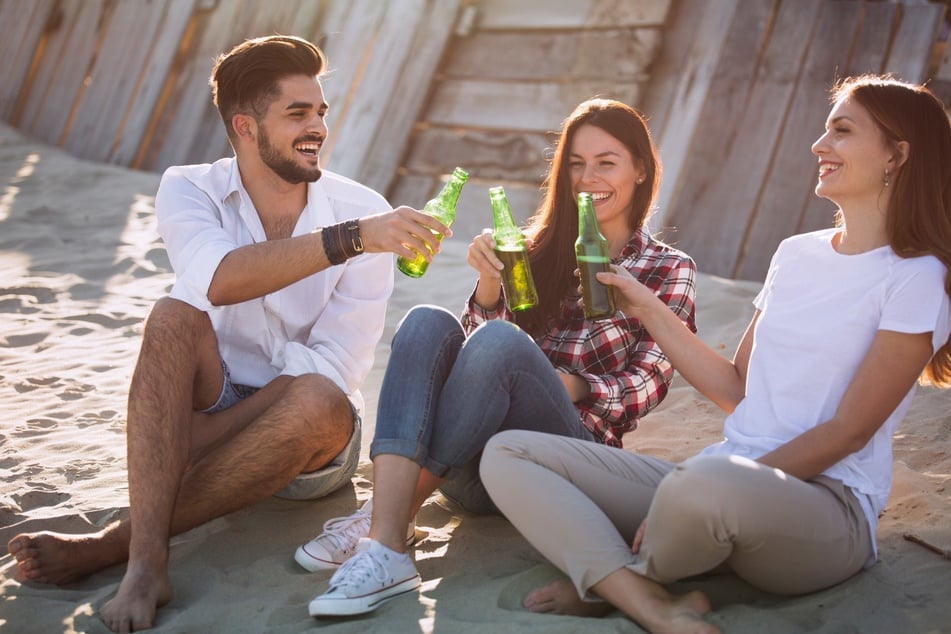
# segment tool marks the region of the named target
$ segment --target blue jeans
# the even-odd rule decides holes
[[[446,496],[471,512],[497,512],[478,477],[478,461],[489,438],[502,429],[521,429],[539,431],[594,441],[593,435],[587,430],[552,364],[529,336],[511,322],[496,320],[483,324],[467,339],[458,318],[441,307],[426,305],[413,307],[401,322],[394,337],[380,393],[374,439],[370,449],[371,460],[380,454],[393,454],[409,458],[437,476],[448,479],[440,489]]]

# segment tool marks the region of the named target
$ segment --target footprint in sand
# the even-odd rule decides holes
[[[98,313],[86,313],[88,314],[66,316],[64,321],[83,321],[93,323],[109,329],[120,329],[129,326],[139,324],[142,320],[138,317],[119,317]]]
[[[72,484],[76,481],[88,480],[93,479],[101,473],[101,463],[96,461],[77,459],[69,462],[62,468],[62,472],[68,484]]]
[[[23,512],[27,512],[37,508],[44,507],[55,506],[69,499],[71,495],[63,492],[50,490],[50,491],[36,489],[20,494],[14,494],[12,498],[14,502]]]
[[[81,429],[93,426],[98,426],[105,422],[113,421],[119,414],[116,410],[103,410],[99,412],[90,412],[84,413],[78,416],[75,423],[76,427]]]
[[[45,304],[54,303],[56,300],[56,295],[50,288],[40,287],[22,286],[24,287],[18,287],[0,288],[0,299],[4,300],[8,300],[14,297],[21,297],[25,295],[33,297],[35,303]]]
[[[58,395],[61,400],[70,401],[81,399],[86,393],[96,390],[95,386],[88,384],[76,384],[71,386],[70,386],[58,394]]]
[[[35,333],[30,333],[19,335],[10,335],[5,338],[7,346],[11,348],[24,347],[35,345],[45,340],[49,334],[48,332],[39,332]]]

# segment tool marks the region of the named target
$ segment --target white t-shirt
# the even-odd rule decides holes
[[[157,225],[177,277],[170,295],[208,313],[217,336],[221,355],[230,368],[233,382],[260,387],[282,374],[294,376],[316,372],[333,380],[361,409],[363,404],[358,388],[372,367],[376,345],[384,329],[386,305],[394,284],[391,253],[364,254],[310,276],[266,296],[233,305],[216,307],[206,297],[214,274],[224,256],[235,248],[267,240],[259,217],[241,181],[236,161],[232,156],[209,164],[170,167],[164,174],[156,198]],[[381,194],[325,169],[318,181],[308,184],[307,203],[292,234],[297,236],[346,220],[391,209]]]
[[[763,288],[753,303],[762,312],[756,325],[747,376],[746,396],[724,423],[724,441],[705,449],[703,453],[736,454],[755,459],[779,447],[809,429],[832,418],[850,382],[879,330],[913,333],[933,332],[932,345],[935,352],[947,341],[951,327],[948,296],[944,288],[946,268],[936,257],[900,258],[887,246],[857,255],[842,255],[831,246],[836,228],[786,238],[775,252]],[[893,434],[907,410],[915,391],[914,386],[865,447],[831,466],[823,474],[849,485],[860,501],[873,534],[891,487]]]

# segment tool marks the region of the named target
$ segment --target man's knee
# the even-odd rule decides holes
[[[155,303],[145,323],[144,338],[160,338],[173,337],[179,341],[195,341],[214,334],[208,314],[184,302],[166,296]]]
[[[292,407],[297,411],[296,420],[303,432],[335,447],[339,445],[340,451],[345,446],[353,432],[354,422],[354,414],[352,406],[346,394],[333,381],[322,375],[312,373],[300,375],[294,378],[284,395]]]

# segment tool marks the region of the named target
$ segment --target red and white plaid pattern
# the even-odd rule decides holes
[[[637,319],[619,313],[613,318],[594,321],[585,319],[577,294],[563,299],[561,317],[553,320],[547,333],[535,340],[555,367],[579,375],[590,384],[590,395],[576,405],[583,423],[599,441],[607,445],[621,447],[623,434],[636,428],[638,419],[660,403],[666,395],[673,376],[672,364]],[[692,259],[682,252],[652,238],[646,230],[640,229],[612,262],[625,268],[642,283],[655,292],[680,318],[691,331],[696,332],[695,315],[696,267]],[[462,323],[468,335],[484,321],[495,319],[515,320],[502,301],[496,310],[485,311],[470,298],[462,317]]]

